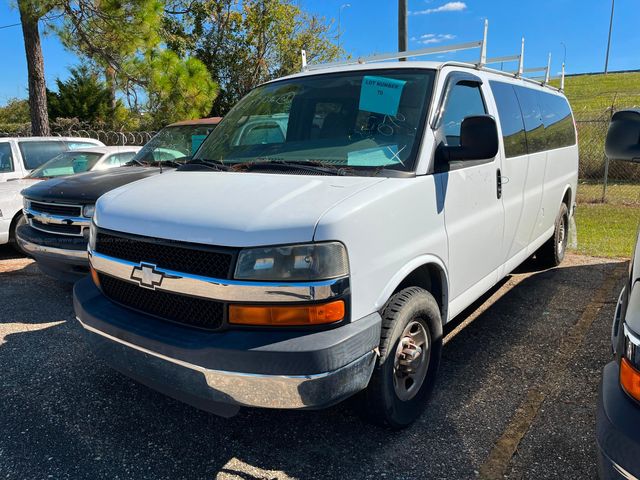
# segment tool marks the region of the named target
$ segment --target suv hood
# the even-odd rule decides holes
[[[22,193],[31,200],[64,203],[93,203],[105,193],[118,187],[160,173],[160,168],[144,167],[118,167],[107,170],[84,173],[42,181],[26,189]],[[164,167],[165,174],[173,170]]]
[[[115,190],[100,198],[96,206],[95,221],[99,227],[116,231],[174,240],[222,246],[235,246],[239,247],[311,241],[318,221],[322,214],[345,199],[373,185],[385,181],[385,178],[293,175],[253,173],[213,172],[184,172],[160,176]]]

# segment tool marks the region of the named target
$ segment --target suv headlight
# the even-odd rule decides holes
[[[93,204],[88,204],[90,205],[85,205],[83,206],[82,215],[87,218],[92,218],[95,211],[95,205]]]
[[[626,325],[623,325],[624,344],[624,348],[620,365],[620,383],[623,389],[633,398],[640,401],[640,339],[634,333],[630,331]]]
[[[234,278],[242,280],[279,281],[317,281],[347,276],[349,272],[347,253],[344,245],[338,242],[326,242],[294,245],[254,248],[241,250],[238,257]]]

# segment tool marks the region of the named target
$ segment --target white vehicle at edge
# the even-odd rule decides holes
[[[535,82],[463,64],[408,61],[335,67],[298,74],[260,86],[240,101],[202,145],[191,164],[171,176],[157,176],[112,191],[98,200],[88,248],[93,277],[77,283],[73,292],[76,312],[89,340],[113,367],[169,395],[221,415],[232,415],[241,406],[280,408],[322,408],[363,390],[363,410],[371,420],[398,428],[410,424],[421,412],[433,386],[441,355],[443,326],[534,253],[551,267],[563,260],[576,191],[578,162],[575,127],[570,107],[559,90]],[[255,114],[290,118],[285,135],[262,131],[254,145],[235,145],[230,139]]]

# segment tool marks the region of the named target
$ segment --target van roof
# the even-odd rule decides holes
[[[103,146],[104,144],[100,141],[92,138],[84,137],[53,136],[27,136],[23,137],[17,136],[12,137],[0,137],[0,141],[19,141],[23,142],[40,141],[73,141],[91,143],[95,144],[97,146]]]
[[[544,85],[539,81],[531,78],[523,77],[519,77],[513,73],[505,71],[497,70],[487,67],[478,68],[475,64],[469,63],[450,61],[441,62],[429,61],[415,61],[409,60],[402,62],[396,62],[384,61],[355,64],[349,64],[334,66],[330,66],[323,68],[319,66],[315,68],[293,74],[273,81],[310,76],[344,72],[389,69],[421,69],[440,70],[446,67],[454,67],[463,70],[468,70],[473,73],[487,74],[498,79],[507,80],[516,83],[526,84],[526,86],[544,88],[556,93],[563,94],[559,89],[548,84]]]

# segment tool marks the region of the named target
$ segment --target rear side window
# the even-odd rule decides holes
[[[12,154],[11,147],[9,143],[5,142],[6,143],[0,143],[0,173],[14,172],[14,166]]]
[[[38,167],[59,154],[67,150],[65,144],[61,141],[25,141],[18,143],[24,162],[26,169],[31,170]]]
[[[135,154],[134,152],[126,152],[122,153],[117,153],[110,156],[105,160],[105,165],[110,167],[119,166],[125,165],[127,162],[131,161]]]
[[[540,152],[546,150],[546,139],[544,125],[542,119],[542,113],[540,103],[540,96],[538,91],[529,88],[518,86],[514,86],[524,120],[528,150],[529,154]]]
[[[460,140],[461,124],[465,117],[486,114],[486,110],[482,95],[478,83],[457,83],[451,90],[445,109],[441,123],[446,139],[447,146],[460,146]]]
[[[558,95],[554,95],[545,93],[540,93],[541,97],[542,111],[542,118],[545,128],[545,133],[547,140],[547,149],[554,149],[574,145],[576,141],[575,129],[569,105],[566,99]]]
[[[515,157],[527,154],[527,145],[524,122],[519,103],[515,93],[513,85],[501,82],[490,81],[490,86],[497,106],[506,157]]]

